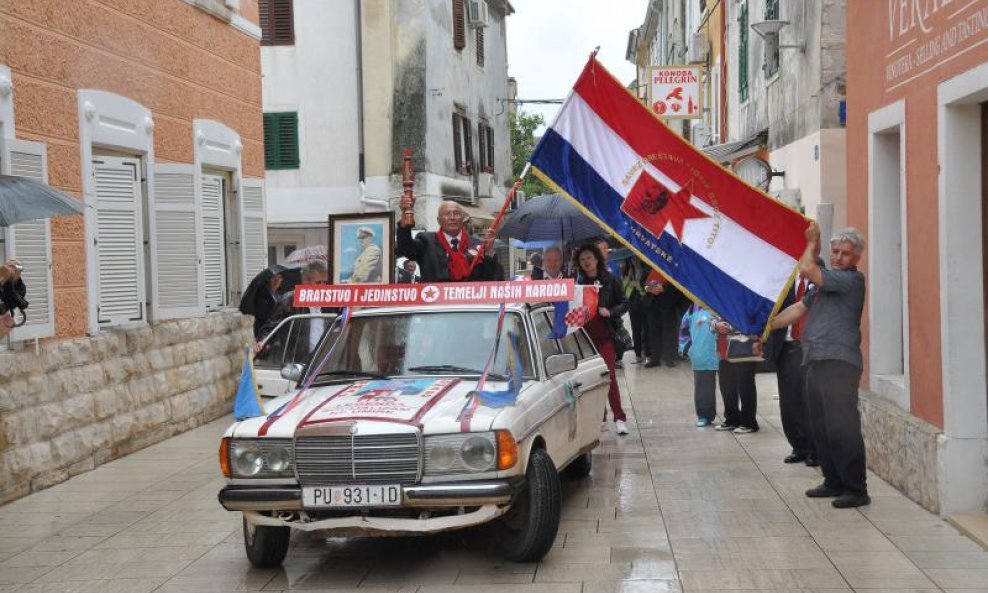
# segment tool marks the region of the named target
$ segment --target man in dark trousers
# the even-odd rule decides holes
[[[806,231],[807,244],[799,263],[801,273],[815,285],[802,300],[788,307],[772,321],[772,329],[783,328],[806,316],[802,343],[807,403],[816,452],[824,475],[824,483],[805,492],[809,498],[834,497],[832,505],[837,508],[859,507],[870,503],[866,483],[866,461],[858,407],[858,388],[863,366],[860,344],[860,323],[865,297],[865,277],[856,267],[865,246],[865,239],[856,229],[849,228],[837,233],[830,241],[830,270],[822,269],[815,260],[820,248],[820,230],[815,222]]]
[[[669,367],[677,366],[678,337],[681,318],[677,315],[683,295],[676,287],[660,278],[656,272],[648,275],[645,285],[645,294],[642,301],[646,319],[649,358],[644,367],[657,367],[663,363]]]
[[[805,399],[805,373],[802,364],[803,353],[801,344],[805,321],[805,316],[787,328],[773,330],[765,346],[765,358],[773,363],[776,369],[779,398],[780,416],[784,434],[791,447],[791,453],[783,459],[786,464],[804,462],[811,467],[819,465],[816,457]],[[782,305],[784,309],[801,300],[812,285],[804,274],[799,274],[793,287],[787,295]]]
[[[413,238],[411,231],[414,224],[406,226],[399,223],[397,228],[395,253],[399,257],[411,258],[418,262],[422,282],[478,281],[504,280],[503,270],[498,261],[486,252],[479,262],[473,263],[479,252],[480,241],[469,236],[464,227],[466,217],[458,202],[447,200],[440,205],[438,216],[439,232],[421,232]],[[402,197],[400,208],[404,210],[412,208],[411,200]]]

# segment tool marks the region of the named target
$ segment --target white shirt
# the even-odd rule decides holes
[[[310,352],[314,352],[325,330],[326,318],[310,318],[309,337],[309,348]],[[319,314],[322,312],[321,307],[315,306],[317,307],[309,307],[309,312],[312,314]]]

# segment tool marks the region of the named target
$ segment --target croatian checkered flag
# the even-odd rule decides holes
[[[560,339],[584,326],[597,314],[598,306],[598,285],[576,285],[573,300],[555,303],[554,323],[550,337],[556,339]]]

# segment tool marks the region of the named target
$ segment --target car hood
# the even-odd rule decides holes
[[[269,416],[246,419],[233,426],[231,437],[245,437],[292,438],[298,428],[307,428],[337,422],[361,422],[361,434],[394,432],[398,425],[421,428],[424,434],[438,434],[455,432],[491,430],[498,415],[516,408],[490,408],[467,396],[477,385],[476,378],[437,377],[431,376],[373,380],[363,380],[311,388],[288,411],[279,411],[290,403],[295,393],[266,402],[265,411]],[[494,381],[484,385],[487,391],[500,391],[507,388],[507,383]]]

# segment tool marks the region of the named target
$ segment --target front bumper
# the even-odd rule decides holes
[[[402,486],[402,503],[399,508],[417,508],[466,507],[492,505],[497,506],[510,504],[524,483],[524,478],[475,482],[454,482]],[[220,503],[227,511],[302,511],[302,490],[300,486],[246,486],[228,485],[219,492],[218,498]],[[360,514],[362,507],[353,507],[354,514]]]

